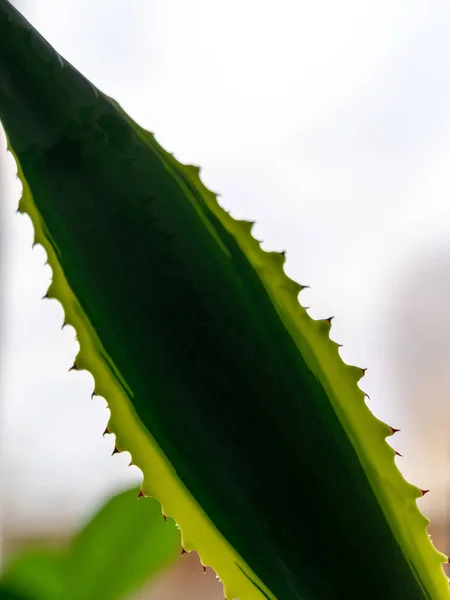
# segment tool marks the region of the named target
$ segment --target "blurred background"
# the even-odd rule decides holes
[[[15,0],[15,5],[62,55],[122,107],[181,161],[201,165],[204,184],[221,194],[221,203],[235,217],[256,220],[254,234],[267,250],[287,250],[287,275],[311,287],[299,297],[314,318],[334,317],[331,337],[340,343],[343,360],[369,369],[360,385],[370,396],[369,406],[377,416],[401,431],[389,441],[403,456],[395,459],[406,479],[431,492],[417,502],[434,524],[429,530],[438,549],[450,554],[450,78],[450,5],[442,0],[379,0],[375,2],[320,0],[189,0]],[[88,373],[68,373],[78,348],[72,327],[61,328],[64,313],[56,301],[41,301],[52,277],[42,247],[32,247],[32,229],[29,217],[15,214],[21,189],[12,157],[6,153],[5,136],[0,132],[2,279],[2,389],[0,407],[0,546],[3,559],[32,540],[61,544],[112,493],[140,482],[140,470],[129,466],[128,453],[112,456],[113,436],[101,437],[109,414],[104,400],[90,398],[94,382]],[[196,556],[191,554],[144,592],[142,598],[223,598],[221,587],[209,569],[205,578]]]

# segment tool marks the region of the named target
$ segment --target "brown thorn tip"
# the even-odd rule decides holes
[[[106,427],[103,433],[103,438],[106,434],[110,434],[111,433],[108,427]]]
[[[135,465],[134,464],[133,460],[131,460],[128,466],[130,467]]]
[[[163,517],[165,522],[167,522],[167,515],[163,513]]]
[[[331,316],[331,317],[324,319],[324,320],[330,324],[331,324],[331,323],[334,318],[334,316]]]
[[[118,446],[115,446],[111,456],[113,456],[118,453],[121,451],[116,447]]]
[[[426,495],[430,490],[420,490],[422,494],[422,496]]]
[[[91,395],[91,399],[95,398],[93,397],[96,396],[97,396],[96,390],[94,389]]]
[[[139,491],[138,498],[139,499],[145,497],[145,494],[142,489]]]
[[[76,361],[75,361],[72,366],[69,370],[69,372],[73,370],[78,370],[78,365],[77,367]]]
[[[204,575],[205,573],[206,575],[207,567],[204,565],[202,565]]]
[[[398,457],[403,457],[402,453],[401,455],[396,449],[395,451],[395,455],[400,456]]]
[[[187,552],[183,546],[181,549],[181,556],[182,556],[187,553]]]
[[[392,431],[392,435],[393,435],[398,432],[400,432],[400,429],[395,429],[397,428],[390,427],[391,431]]]

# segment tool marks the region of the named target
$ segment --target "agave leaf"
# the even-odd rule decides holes
[[[449,598],[448,582],[441,567],[445,557],[433,547],[426,531],[428,522],[415,505],[422,492],[404,480],[394,462],[394,452],[385,439],[393,431],[370,413],[358,384],[362,370],[344,364],[329,337],[329,322],[312,320],[298,302],[300,287],[283,272],[284,255],[264,252],[250,233],[251,223],[233,220],[201,182],[198,168],[181,164],[120,108],[65,61],[6,0],[0,0],[0,115],[24,188],[19,210],[32,217],[36,241],[45,247],[54,277],[47,296],[63,303],[66,322],[74,326],[81,346],[73,368],[89,370],[95,378],[95,392],[106,398],[112,413],[108,428],[116,434],[117,450],[127,450],[144,473],[143,492],[161,500],[164,512],[174,517],[182,531],[183,547],[197,550],[204,563],[212,566],[224,583],[226,597],[245,600],[278,599],[328,600],[350,598],[409,600]]]

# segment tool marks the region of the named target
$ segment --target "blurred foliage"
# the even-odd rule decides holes
[[[107,502],[66,547],[59,550],[41,549],[28,549],[13,559],[0,579],[0,600],[120,600],[157,575],[179,556],[181,548],[180,533],[172,519],[164,520],[159,502],[150,498],[138,498],[139,489],[131,489],[117,495]]]

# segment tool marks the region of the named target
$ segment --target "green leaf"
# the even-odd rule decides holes
[[[43,548],[39,549],[33,548],[24,551],[13,559],[0,579],[0,590],[16,596],[25,600],[69,600],[65,594],[65,585],[63,571],[63,560],[61,555],[57,550]],[[0,592],[0,600],[3,598]]]
[[[19,592],[16,590],[7,588],[0,585],[0,600],[40,600],[33,596],[33,597],[28,594],[23,592]]]
[[[0,114],[24,189],[19,209],[32,217],[36,241],[45,247],[54,277],[47,296],[63,303],[66,322],[74,326],[81,346],[73,368],[89,370],[95,378],[95,393],[105,396],[111,410],[110,430],[116,434],[117,449],[128,450],[144,474],[143,492],[161,499],[164,512],[174,517],[181,529],[184,548],[197,550],[204,563],[212,566],[224,582],[226,595],[244,600],[338,600],[357,597],[369,600],[448,600],[448,583],[441,567],[445,557],[435,550],[426,532],[427,520],[416,507],[421,491],[404,480],[394,463],[394,452],[384,439],[393,432],[370,413],[358,384],[362,370],[344,364],[329,337],[330,322],[312,320],[298,302],[300,287],[283,272],[284,255],[264,252],[251,235],[251,223],[233,220],[200,181],[198,168],[183,165],[52,49],[6,0],[0,0]]]
[[[62,550],[34,549],[25,551],[13,560],[0,580],[0,592],[23,595],[25,600],[110,600],[120,600],[159,574],[179,556],[181,548],[180,533],[171,519],[164,522],[159,501],[147,498],[138,498],[139,489],[131,489],[116,495],[101,508],[75,537],[68,547]]]
[[[69,549],[66,561],[67,593],[71,600],[119,600],[148,581],[173,562],[180,555],[181,545],[180,533],[171,519],[165,522],[162,516],[160,503],[150,498],[138,498],[139,489],[132,489],[117,495],[103,507],[74,540]]]

